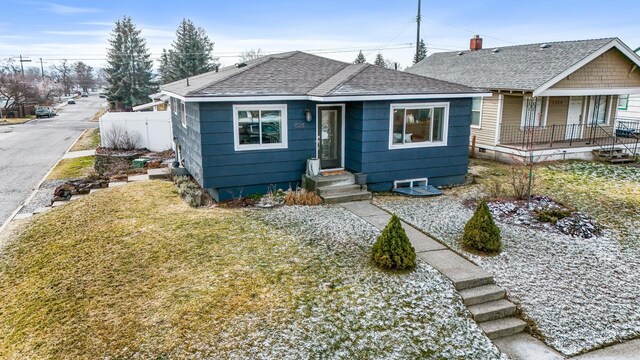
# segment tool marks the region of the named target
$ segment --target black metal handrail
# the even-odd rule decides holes
[[[505,144],[509,144],[519,146],[525,148],[529,145],[547,145],[551,147],[555,144],[561,143],[571,145],[578,142],[588,142],[588,136],[585,136],[582,124],[558,125],[553,125],[544,126],[530,126],[508,125],[502,125],[501,130],[500,143]]]

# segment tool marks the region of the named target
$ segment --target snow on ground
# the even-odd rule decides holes
[[[495,276],[496,282],[507,290],[510,298],[520,305],[526,316],[535,322],[540,333],[547,343],[566,355],[574,355],[606,344],[640,335],[640,251],[621,246],[611,231],[603,236],[586,239],[498,222],[502,235],[504,250],[496,257],[481,257],[462,251],[459,242],[465,224],[473,212],[463,204],[465,197],[477,197],[476,187],[461,196],[446,195],[434,198],[420,199],[391,196],[374,198],[375,203],[425,231],[459,251]]]
[[[338,206],[289,206],[272,209],[250,211],[252,215],[271,225],[281,228],[304,243],[313,245],[327,258],[322,260],[324,270],[321,288],[298,305],[296,318],[287,328],[272,336],[285,339],[294,346],[271,349],[268,356],[282,358],[367,358],[390,359],[425,358],[464,358],[491,359],[504,357],[471,319],[451,283],[434,269],[420,260],[415,271],[403,274],[394,274],[381,271],[371,265],[368,252],[380,231],[355,215]],[[308,352],[299,352],[295,349],[308,349]],[[265,346],[271,341],[267,335]]]

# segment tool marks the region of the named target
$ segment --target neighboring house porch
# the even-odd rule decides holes
[[[629,95],[640,94],[640,57],[617,38],[571,41],[513,46],[489,49],[482,49],[480,37],[472,38],[470,51],[433,54],[407,71],[469,86],[491,90],[493,96],[474,99],[470,141],[472,154],[511,162],[514,157],[530,157],[533,149],[537,159],[544,160],[575,158],[592,159],[594,151],[619,149],[631,156],[636,153],[635,143],[639,127],[638,122],[630,119],[617,118],[617,109]]]

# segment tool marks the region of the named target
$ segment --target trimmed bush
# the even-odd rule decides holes
[[[465,226],[462,240],[462,244],[469,249],[487,253],[495,253],[500,252],[502,246],[500,233],[500,229],[496,226],[491,213],[487,205],[485,200],[481,200],[476,209],[474,214]]]
[[[416,255],[415,250],[411,244],[409,239],[402,227],[400,220],[396,215],[392,215],[391,219],[375,242],[372,249],[372,260],[380,267],[387,270],[406,270],[413,269],[416,264]]]

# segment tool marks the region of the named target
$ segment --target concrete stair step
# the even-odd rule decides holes
[[[468,308],[472,314],[475,321],[479,323],[487,321],[501,319],[515,314],[516,310],[516,306],[508,300],[502,299],[481,304],[469,306]]]
[[[323,199],[326,204],[333,204],[347,202],[363,200],[367,200],[371,199],[372,195],[369,191],[358,191],[357,192],[353,192],[338,194],[334,195],[322,196]]]
[[[327,196],[339,194],[349,193],[356,192],[360,190],[360,185],[350,184],[352,185],[334,185],[321,187],[317,189],[319,196]]]
[[[318,176],[310,176],[304,175],[305,179],[305,185],[307,189],[311,190],[315,190],[322,187],[340,185],[351,185],[355,184],[355,176],[351,173],[346,173],[344,174],[325,176],[320,175]]]
[[[459,291],[489,284],[494,284],[494,280],[491,274],[452,251],[444,248],[443,250],[422,252],[416,255],[422,258],[444,275],[451,280],[455,288]]]
[[[505,295],[505,290],[498,286],[494,284],[488,284],[490,285],[485,285],[460,291],[460,294],[463,300],[463,302],[466,306],[470,306],[489,302],[497,300],[503,299]]]
[[[480,327],[490,339],[494,340],[500,338],[516,334],[525,331],[527,323],[520,319],[515,317],[509,317],[501,319],[484,322],[479,324]]]
[[[148,169],[147,172],[149,179],[167,179],[170,173],[170,169],[168,168],[155,168],[151,169]]]

